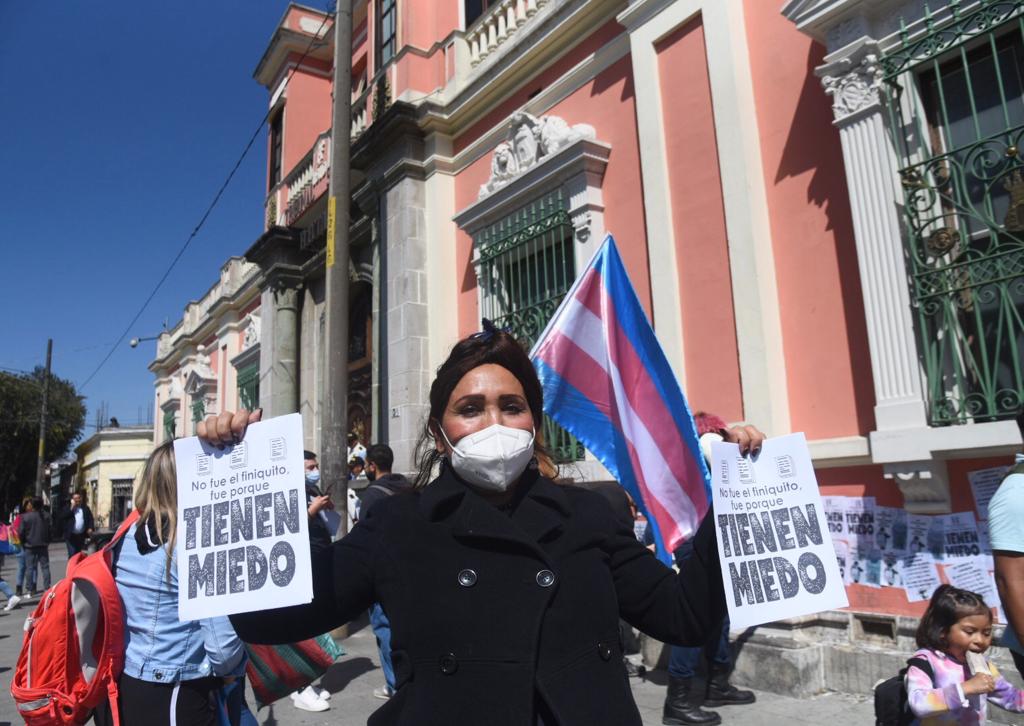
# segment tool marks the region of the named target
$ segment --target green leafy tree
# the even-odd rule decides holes
[[[6,513],[24,496],[34,490],[37,461],[39,424],[45,369],[38,366],[32,373],[16,374],[0,373],[0,493]],[[81,436],[85,424],[86,408],[83,396],[79,395],[72,383],[51,373],[47,409],[47,429],[45,452],[47,460],[53,460],[67,453],[71,445]]]

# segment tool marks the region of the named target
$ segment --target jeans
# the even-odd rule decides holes
[[[23,588],[25,579],[26,569],[26,563],[25,550],[23,546],[17,553],[17,563],[16,586],[20,591]]]
[[[43,586],[42,590],[48,590],[51,585],[51,578],[48,555],[48,547],[24,547],[26,566],[27,571],[25,584],[26,588],[26,592],[37,592],[36,585],[36,579],[37,575],[36,566],[38,565],[42,573],[43,581]]]
[[[718,636],[709,641],[705,646],[689,647],[671,646],[668,670],[670,675],[675,678],[689,679],[694,677],[702,654],[707,651],[711,663],[723,671],[731,666],[731,654],[728,640],[730,619],[726,616]]]
[[[670,676],[675,678],[690,679],[694,677],[702,654],[707,651],[711,664],[718,667],[718,670],[727,670],[731,664],[731,655],[728,639],[730,623],[727,615],[723,621],[721,629],[717,632],[713,631],[707,643],[703,646],[691,647],[671,646],[668,669]],[[681,568],[693,553],[692,539],[680,545],[673,554],[677,563]]]
[[[14,597],[15,593],[10,587],[4,580],[0,579],[0,593],[3,593],[8,599],[8,600]]]
[[[377,640],[378,647],[380,652],[381,667],[384,672],[385,680],[388,687],[393,693],[395,689],[395,678],[391,655],[391,631],[389,621],[380,604],[376,602],[369,611],[370,622]]]

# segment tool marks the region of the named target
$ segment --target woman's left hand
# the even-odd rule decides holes
[[[755,456],[759,454],[766,435],[755,426],[751,425],[739,425],[723,430],[723,435],[726,442],[738,444],[741,455],[748,455]]]

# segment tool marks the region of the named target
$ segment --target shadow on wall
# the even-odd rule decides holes
[[[834,128],[830,100],[813,70],[823,62],[825,48],[814,42],[809,46],[804,80],[774,180],[775,184],[810,173],[807,189],[807,201],[822,209],[827,219],[824,231],[831,233],[834,238],[844,314],[848,335],[859,432],[865,433],[875,429],[873,408],[875,397],[870,371],[871,365],[852,216],[838,129]]]

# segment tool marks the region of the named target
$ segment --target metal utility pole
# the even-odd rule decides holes
[[[330,171],[326,244],[326,328],[327,368],[324,412],[321,434],[321,465],[326,488],[341,516],[340,535],[348,532],[347,505],[348,492],[347,443],[347,421],[349,310],[349,219],[350,192],[351,88],[352,24],[351,0],[337,0],[334,24],[334,70],[333,87],[332,158]]]
[[[47,425],[48,394],[50,381],[52,350],[52,339],[48,339],[46,358],[45,374],[43,385],[38,444],[38,456],[35,489],[36,496],[40,498],[43,494],[43,481],[45,461],[45,441]]]

